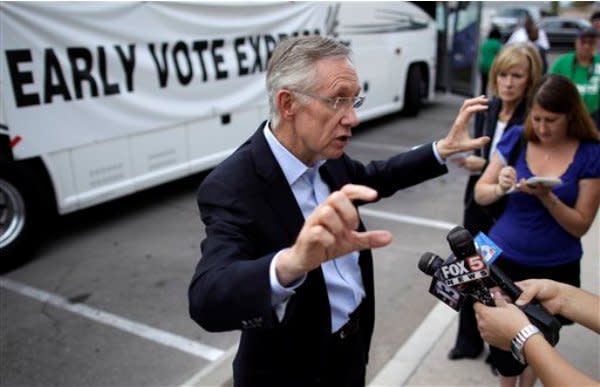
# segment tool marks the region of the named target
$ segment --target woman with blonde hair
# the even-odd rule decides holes
[[[471,175],[467,183],[464,198],[464,205],[463,226],[474,235],[481,231],[486,233],[494,222],[493,217],[475,202],[473,196],[473,191],[475,184],[488,164],[504,131],[514,125],[523,124],[526,114],[527,99],[531,91],[532,87],[541,76],[541,60],[536,48],[527,43],[515,43],[504,47],[495,59],[490,70],[489,81],[492,96],[489,101],[488,110],[477,114],[474,123],[474,133],[475,137],[488,136],[493,140],[483,148],[464,158],[454,159],[460,166],[468,170]],[[483,342],[477,329],[472,300],[467,300],[460,311],[457,337],[454,346],[448,354],[448,359],[477,358],[483,350]]]
[[[580,287],[580,262],[582,255],[581,237],[587,232],[595,217],[600,203],[600,136],[587,112],[576,86],[568,79],[559,75],[545,75],[534,87],[529,105],[529,112],[524,126],[514,126],[506,132],[497,147],[498,151],[492,158],[488,167],[475,186],[475,200],[481,205],[488,205],[497,201],[510,192],[504,211],[489,231],[489,236],[502,250],[502,254],[494,263],[515,282],[529,278],[546,278]],[[533,370],[512,357],[511,353],[491,346],[492,363],[501,373],[501,386],[515,386],[519,378],[519,386],[533,386],[536,378]],[[553,186],[527,182],[532,176],[560,178],[562,184]],[[514,149],[518,149],[514,165],[507,165],[506,160]],[[559,317],[563,324],[572,324],[572,321]]]

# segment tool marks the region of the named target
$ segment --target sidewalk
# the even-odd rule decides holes
[[[478,359],[451,361],[447,359],[446,355],[453,345],[457,330],[458,314],[440,302],[430,313],[422,324],[406,343],[370,383],[368,387],[413,386],[486,386],[495,387],[499,385],[497,377],[492,374],[489,365],[484,362],[487,350]],[[600,335],[576,324],[561,329],[561,338],[557,348],[562,355],[583,372],[600,380]],[[584,256],[582,262],[582,287],[596,294],[600,294],[600,212],[583,240]],[[538,379],[537,385],[542,386]]]

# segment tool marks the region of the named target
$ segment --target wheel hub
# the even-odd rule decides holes
[[[22,231],[25,224],[25,205],[19,191],[11,184],[0,177],[0,248],[3,248],[15,240]]]

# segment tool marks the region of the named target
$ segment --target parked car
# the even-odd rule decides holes
[[[539,28],[544,30],[552,48],[574,48],[574,42],[580,30],[591,27],[591,23],[584,19],[572,17],[545,17],[538,24]]]
[[[496,26],[499,30],[503,41],[505,42],[518,27],[522,26],[526,17],[528,16],[536,23],[540,20],[541,16],[540,8],[534,7],[530,7],[510,8],[501,8],[496,15],[492,16],[491,21],[492,26]]]

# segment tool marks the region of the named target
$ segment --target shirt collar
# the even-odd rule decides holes
[[[309,168],[286,148],[281,144],[279,140],[275,137],[270,128],[270,121],[267,121],[263,129],[264,136],[269,146],[282,170],[287,181],[290,186],[294,184]],[[315,164],[317,169],[325,163],[325,160],[320,160]]]

